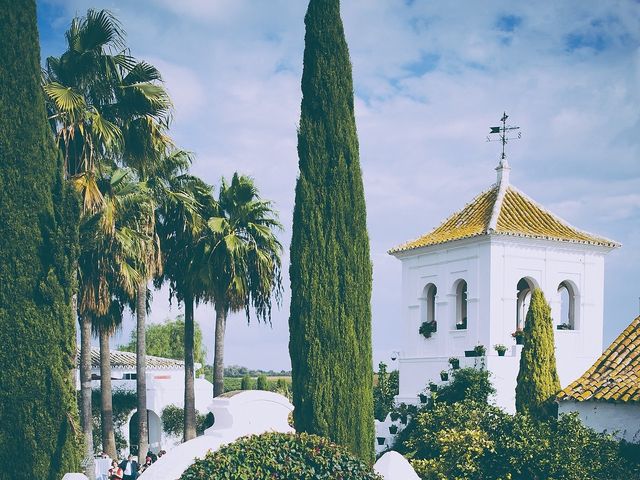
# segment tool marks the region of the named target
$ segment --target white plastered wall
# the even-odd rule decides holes
[[[579,244],[494,235],[457,241],[395,254],[402,262],[402,314],[403,342],[399,359],[400,391],[397,400],[403,402],[416,402],[418,394],[429,381],[440,382],[439,371],[448,369],[448,357],[461,357],[461,365],[475,363],[475,359],[464,359],[464,352],[481,343],[487,350],[487,367],[494,372],[493,381],[498,392],[494,402],[508,411],[514,411],[515,377],[518,370],[520,349],[515,347],[511,334],[516,328],[516,294],[518,281],[525,276],[542,290],[551,306],[555,327],[559,322],[560,312],[559,283],[568,280],[576,289],[576,330],[554,330],[558,370],[562,386],[567,385],[589,368],[602,351],[604,267],[604,256],[610,249]],[[436,318],[438,329],[428,340],[417,332],[424,316],[421,310],[427,305],[421,301],[424,287],[430,283],[437,285]],[[455,330],[456,306],[455,284],[460,278],[467,282],[467,330]],[[498,358],[493,347],[497,343],[509,347],[505,357]]]

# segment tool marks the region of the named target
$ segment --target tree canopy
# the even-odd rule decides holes
[[[173,320],[167,320],[162,323],[152,324],[146,325],[146,353],[149,355],[175,359],[180,360],[184,360],[184,316],[179,316]],[[194,358],[196,362],[205,365],[206,359],[206,349],[203,343],[202,336],[202,332],[197,322],[195,325],[195,339]],[[118,349],[122,351],[136,352],[136,335],[135,330],[131,332],[131,337],[129,343],[119,346]]]

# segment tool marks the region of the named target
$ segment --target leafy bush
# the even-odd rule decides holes
[[[175,405],[171,404],[165,407],[161,412],[162,428],[165,433],[178,437],[182,437],[184,432],[184,409]],[[197,435],[202,435],[206,429],[214,424],[214,418],[212,413],[202,414],[196,410],[196,431]]]
[[[264,390],[266,391],[270,390],[268,381],[266,375],[262,374],[257,377],[257,382],[256,389],[259,390]]]
[[[441,386],[432,401],[409,414],[409,424],[400,433],[394,448],[409,458],[419,476],[425,480],[461,480],[465,479],[484,480],[505,480],[555,479],[572,480],[638,478],[639,465],[632,462],[634,452],[608,435],[598,433],[584,426],[576,414],[562,416],[557,420],[539,421],[526,414],[509,415],[486,401],[493,390],[487,371],[467,368],[452,371],[453,381],[448,385]]]
[[[208,453],[203,459],[199,459],[182,474],[179,480],[203,480],[242,479],[261,480],[284,479],[309,480],[323,479],[358,480],[382,480],[369,467],[350,453],[344,448],[331,443],[326,439],[314,435],[302,434],[267,433],[245,437],[223,447],[217,451]]]
[[[450,404],[468,399],[481,403],[486,403],[491,395],[496,392],[489,378],[490,374],[485,368],[478,369],[472,367],[468,367],[451,371],[451,382],[440,386],[437,395],[437,399],[442,402]]]
[[[568,480],[637,478],[638,468],[623,458],[620,444],[610,436],[598,433],[584,426],[576,414],[563,415],[556,421],[539,422],[528,415],[510,415],[491,405],[467,400],[452,404],[436,403],[433,408],[423,410],[412,423],[414,427],[397,449],[410,458],[415,470],[422,479],[461,479],[498,480],[559,479]]]
[[[399,382],[398,371],[393,371],[389,374],[387,371],[387,367],[384,362],[380,362],[377,380],[377,385],[374,385],[373,393],[374,397],[374,415],[377,420],[382,421],[393,408],[394,404],[394,397],[398,394],[399,386]]]
[[[242,377],[240,390],[249,390],[253,389],[253,382],[251,378],[247,375],[246,375]]]

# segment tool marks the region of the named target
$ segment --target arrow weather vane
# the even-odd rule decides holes
[[[506,158],[505,150],[505,146],[509,140],[520,139],[521,137],[521,132],[517,132],[517,136],[509,137],[508,136],[510,132],[521,129],[517,126],[506,125],[506,120],[509,118],[505,111],[501,119],[502,126],[490,127],[490,135],[498,133],[498,138],[486,136],[486,141],[488,142],[500,140],[502,143],[502,151],[501,160]]]

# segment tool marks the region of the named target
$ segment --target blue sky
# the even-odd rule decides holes
[[[638,314],[640,285],[635,276],[640,268],[640,4],[636,1],[530,2],[453,2],[342,0],[342,12],[353,65],[357,119],[374,269],[373,310],[374,359],[376,363],[400,347],[400,262],[386,254],[388,248],[426,232],[494,182],[499,146],[484,141],[489,125],[495,124],[505,109],[522,129],[524,138],[508,146],[512,183],[575,226],[622,242],[623,247],[607,256],[605,290],[605,341],[607,345]],[[286,228],[281,238],[288,252],[297,168],[296,127],[298,123],[306,1],[282,0],[139,0],[135,2],[99,0],[42,0],[37,3],[43,56],[60,54],[64,47],[63,35],[72,17],[91,8],[109,8],[122,22],[133,55],[159,66],[176,106],[172,132],[178,145],[197,154],[193,171],[212,184],[236,171],[254,176],[263,196],[274,201]],[[275,369],[290,368],[287,346],[288,288],[283,306],[273,314],[273,326],[248,324],[241,314],[229,319],[225,363]],[[181,312],[167,301],[166,291],[155,292],[150,321],[158,322]],[[203,304],[195,314],[204,332],[209,352],[213,352],[213,308]],[[134,322],[128,317],[116,344],[127,338]]]

